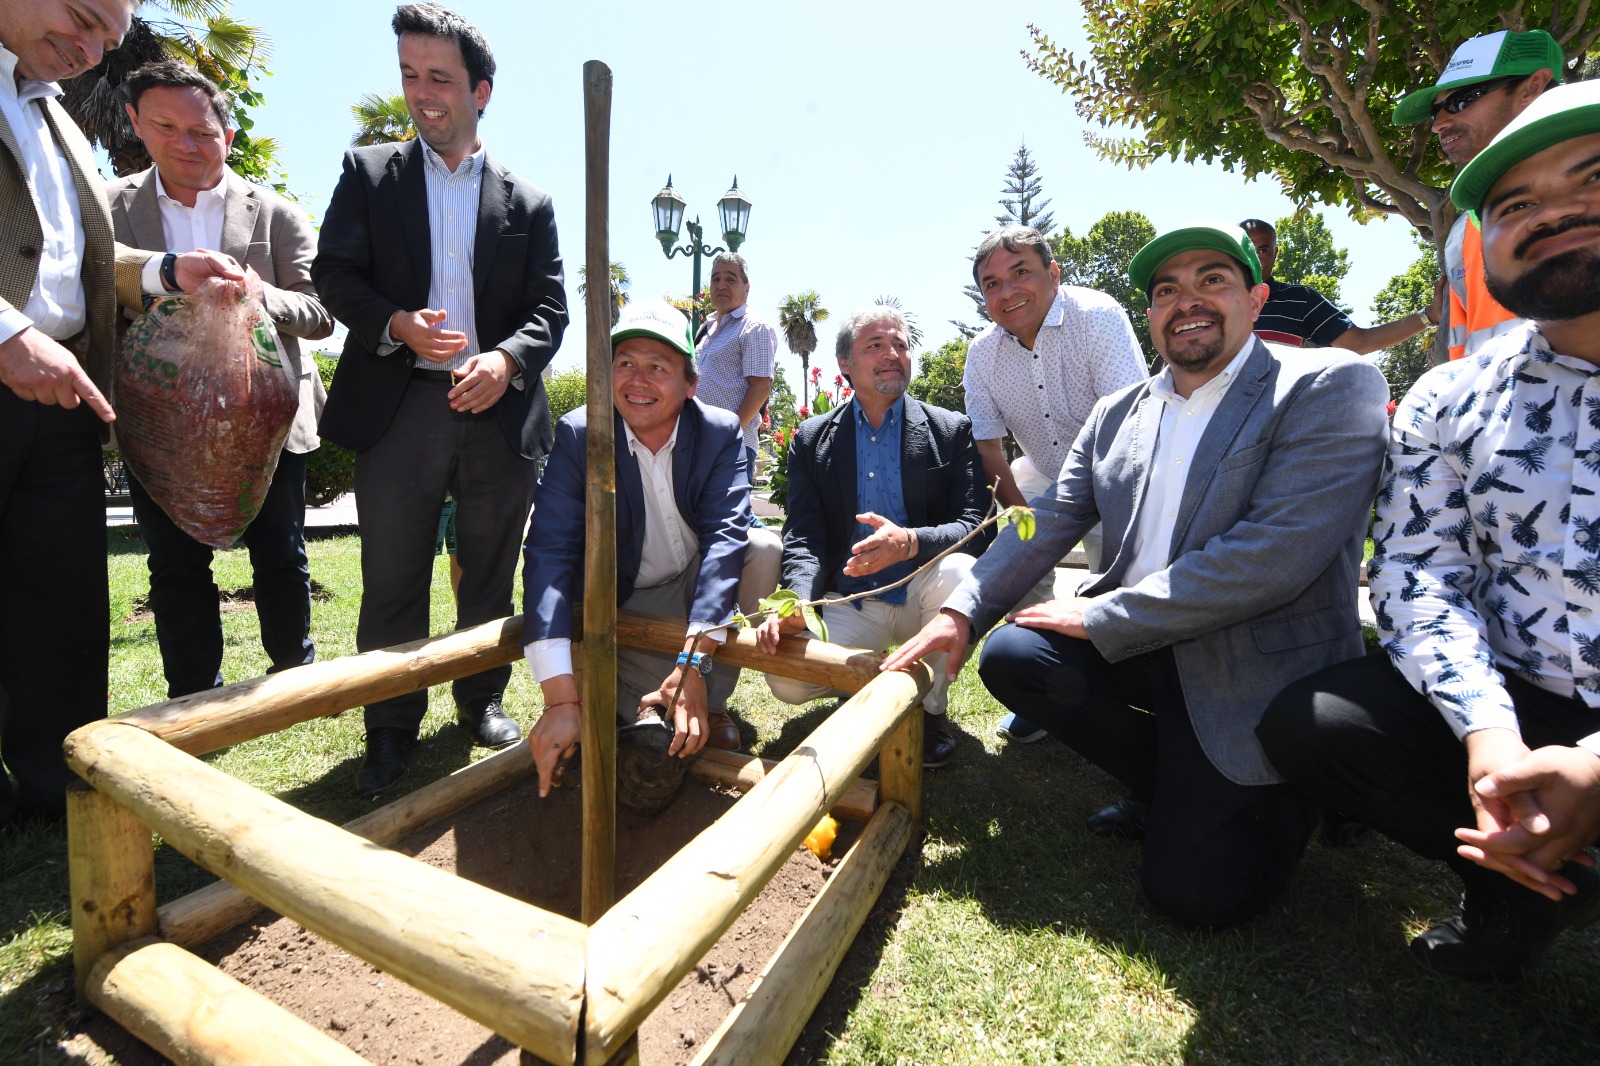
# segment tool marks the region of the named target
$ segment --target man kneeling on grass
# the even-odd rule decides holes
[[[689,619],[690,632],[730,621],[737,602],[747,614],[775,587],[781,542],[753,520],[742,430],[733,414],[695,401],[696,371],[687,318],[664,301],[629,304],[612,333],[616,481],[617,597],[622,608]],[[573,675],[570,650],[574,611],[581,601],[586,537],[586,410],[581,408],[560,419],[525,546],[525,652],[535,680],[542,686],[545,710],[528,737],[540,778],[540,795],[546,795],[581,737],[582,706]],[[741,736],[725,709],[738,677],[737,669],[713,670],[712,657],[728,633],[722,629],[686,644],[677,656],[619,647],[616,716],[628,723],[647,707],[660,706],[675,731],[670,754],[688,757],[707,745],[737,751]]]
[[[969,418],[904,395],[911,376],[906,319],[896,310],[877,305],[854,312],[840,328],[835,349],[840,369],[854,388],[853,398],[828,413],[808,420],[797,430],[788,458],[788,515],[783,538],[783,586],[807,600],[866,594],[862,599],[824,610],[823,619],[833,643],[880,651],[909,636],[934,616],[967,574],[986,541],[980,536],[965,546],[973,554],[951,553],[920,574],[919,568],[972,532],[983,520],[988,495]],[[924,702],[924,766],[940,767],[951,759],[955,743],[946,725],[947,681],[940,662],[934,663],[935,682]],[[821,686],[768,674],[768,686],[777,698],[793,705],[840,693]],[[756,633],[763,651],[775,652],[780,633],[798,633],[804,626],[801,614],[765,620]],[[915,572],[909,583],[886,589]]]

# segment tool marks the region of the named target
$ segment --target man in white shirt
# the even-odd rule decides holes
[[[240,541],[250,552],[255,608],[272,672],[311,662],[311,590],[304,538],[306,458],[319,444],[315,426],[326,396],[314,361],[300,351],[299,338],[320,339],[332,333],[332,320],[316,296],[309,274],[317,236],[305,214],[274,191],[247,183],[224,165],[232,139],[226,102],[214,84],[192,67],[169,60],[146,65],[123,82],[132,101],[125,110],[155,164],[144,172],[112,182],[107,189],[115,235],[125,245],[166,252],[185,252],[198,248],[222,249],[262,277],[265,310],[276,326],[285,371],[299,393],[300,408],[277,463],[269,491]],[[212,549],[181,531],[134,478],[129,485],[136,520],[150,553],[151,601],[170,699],[222,684],[223,640],[217,589],[211,574]]]
[[[1098,402],[1052,490],[1032,501],[1038,530],[1024,543],[1011,527],[998,538],[939,616],[883,664],[889,670],[942,650],[952,672],[985,631],[1023,598],[1092,524],[1104,522],[1107,563],[1075,596],[1017,609],[984,645],[979,677],[1002,704],[1027,715],[1122,783],[1128,798],[1089,816],[1088,829],[1103,838],[1143,838],[1142,885],[1153,907],[1187,926],[1218,927],[1240,921],[1264,909],[1286,884],[1317,816],[1269,763],[1253,733],[1262,709],[1285,684],[1362,651],[1355,599],[1363,539],[1381,460],[1387,385],[1378,369],[1340,349],[1309,349],[1282,361],[1251,332],[1267,293],[1252,242],[1238,226],[1198,222],[1158,237],[1133,257],[1129,276],[1150,294],[1152,338],[1167,364],[1164,372]]]
[[[0,4],[0,257],[0,486],[0,545],[8,564],[0,569],[0,756],[16,783],[0,770],[0,825],[63,816],[65,785],[74,778],[60,752],[66,733],[106,713],[108,661],[104,486],[100,447],[115,416],[108,401],[118,301],[137,307],[142,294],[192,290],[213,275],[238,278],[238,265],[215,251],[165,257],[116,245],[90,146],[58,101],[59,81],[86,71],[120,43],[131,22],[133,5],[125,0],[32,0]]]
[[[1051,487],[1095,402],[1147,377],[1146,361],[1124,309],[1113,298],[1096,290],[1060,284],[1060,269],[1043,234],[1027,226],[1007,226],[987,234],[973,256],[973,275],[992,322],[969,346],[963,379],[967,409],[986,476],[1002,506],[1022,505]],[[999,725],[999,735],[1014,742],[1029,743],[1044,739],[1046,730],[1016,714],[1008,714]],[[1098,526],[1084,534],[1083,545],[1091,570],[1099,569],[1101,536]],[[1025,454],[1012,463],[1005,461],[1002,439],[1009,432]],[[1049,595],[1048,581],[1034,595],[1042,599]]]
[[[1374,531],[1371,594],[1386,657],[1345,662],[1291,687],[1273,703],[1260,727],[1269,755],[1292,782],[1421,854],[1448,863],[1464,884],[1461,911],[1412,940],[1413,957],[1434,972],[1473,982],[1512,982],[1527,975],[1563,930],[1600,917],[1600,878],[1582,853],[1600,834],[1600,464],[1600,81],[1552,88],[1529,105],[1462,169],[1450,192],[1457,207],[1481,219],[1487,289],[1525,324],[1419,379],[1396,411]]]
[[[700,376],[699,400],[735,413],[742,428],[750,477],[754,481],[760,411],[772,392],[778,333],[772,325],[748,310],[750,286],[746,259],[738,253],[723,251],[712,257],[709,296],[715,312],[702,327],[695,344]]]
[[[688,320],[668,303],[655,301],[627,305],[612,332],[618,602],[623,608],[688,619],[690,633],[730,621],[737,604],[748,615],[775,588],[783,545],[777,536],[754,522],[743,455],[743,438],[734,415],[696,400],[697,372]],[[581,407],[560,420],[525,546],[525,650],[532,674],[543,690],[544,712],[528,736],[544,796],[560,776],[559,769],[580,739],[583,713],[569,654],[576,606],[582,600],[586,541],[587,411]],[[737,682],[738,669],[713,668],[712,658],[729,631],[723,629],[697,639],[688,638],[679,656],[619,647],[616,707],[594,709],[630,724],[644,707],[664,707],[675,732],[670,754],[688,757],[708,745],[734,751],[740,746],[739,731],[726,714],[726,702]]]

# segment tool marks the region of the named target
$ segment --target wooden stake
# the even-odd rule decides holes
[[[907,808],[914,824],[919,824],[922,805],[924,717],[920,704],[916,712],[903,717],[879,752],[879,792],[880,802],[894,801]]]
[[[866,918],[877,901],[892,870],[915,832],[911,813],[898,803],[888,802],[880,808],[752,986],[702,1048],[691,1066],[754,1066],[781,1063],[811,1016]]]
[[[126,944],[102,957],[88,980],[88,1000],[144,1042],[180,1066],[260,1066],[271,1063],[293,1063],[297,1066],[366,1066],[365,1058],[202,960],[173,945],[148,938]]]
[[[829,718],[740,801],[591,926],[589,935],[585,1055],[590,1064],[605,1062],[726,929],[857,776],[906,715],[921,713],[919,705],[932,680],[926,666],[911,671],[880,674]]]
[[[522,1046],[552,1061],[574,1061],[585,965],[585,927],[378,846],[294,809],[134,728],[113,719],[81,728],[68,737],[65,748],[69,765],[96,789],[124,805],[180,852],[260,899],[264,904]]]
[[[688,773],[692,777],[741,792],[747,792],[779,765],[774,761],[739,753],[723,751],[707,747],[703,749],[688,765]],[[878,805],[878,783],[870,780],[859,778],[852,783],[838,802],[828,813],[843,821],[863,822],[869,819]]]
[[[387,847],[414,831],[496,793],[510,783],[534,772],[532,760],[525,740],[347,823],[344,830]],[[160,936],[180,946],[196,946],[251,918],[263,908],[258,901],[225,881],[219,881],[159,907],[157,913]]]
[[[151,832],[134,814],[107,796],[77,782],[67,789],[69,883],[76,991],[80,1001],[86,994],[91,970],[107,951],[127,941],[152,935],[156,929],[155,886]]]
[[[609,145],[612,74],[604,62],[588,61],[583,68],[586,164],[586,275],[589,280],[586,323],[588,332],[586,570],[583,616],[584,657],[582,767],[583,844],[581,917],[585,923],[594,923],[614,901],[615,836],[616,660],[614,639],[617,607],[614,407],[611,388],[609,214]]]

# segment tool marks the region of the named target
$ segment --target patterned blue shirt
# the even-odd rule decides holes
[[[1519,729],[1502,671],[1516,674],[1541,688],[1600,709],[1600,388],[1600,367],[1556,353],[1532,324],[1525,324],[1465,358],[1433,369],[1420,379],[1396,410],[1374,533],[1376,548],[1369,570],[1371,595],[1385,649],[1397,669],[1439,709],[1458,736],[1488,727]]]
[[[874,429],[853,398],[851,416],[855,426],[857,514],[873,512],[903,527],[910,525],[903,492],[901,457],[904,399],[900,396],[885,412],[881,426]],[[875,589],[894,582],[912,572],[916,565],[914,560],[904,560],[868,576],[854,577],[841,573],[835,582],[839,591],[849,594]],[[887,603],[904,604],[907,587],[901,586],[877,597]],[[876,532],[871,526],[857,522],[852,545]]]

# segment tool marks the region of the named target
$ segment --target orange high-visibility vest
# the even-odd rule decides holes
[[[1450,292],[1448,348],[1451,360],[1473,353],[1492,338],[1510,331],[1523,321],[1499,304],[1487,290],[1483,261],[1481,229],[1470,213],[1463,213],[1456,221],[1450,232],[1445,249],[1445,264]]]

